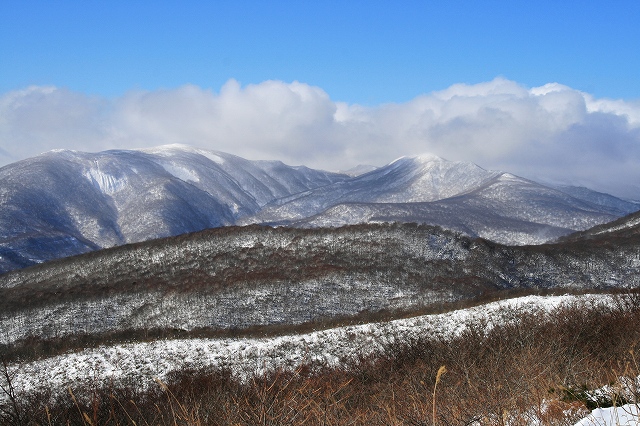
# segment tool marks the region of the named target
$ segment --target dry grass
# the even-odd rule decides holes
[[[452,340],[441,340],[428,336],[390,343],[383,352],[353,362],[340,368],[320,369],[303,366],[294,371],[277,370],[241,383],[227,371],[183,371],[143,393],[126,386],[71,390],[66,399],[52,403],[46,394],[15,401],[20,417],[11,416],[13,408],[6,406],[4,424],[135,425],[383,425],[525,425],[535,423],[547,425],[571,425],[584,415],[593,401],[587,391],[611,385],[598,404],[617,404],[637,400],[637,389],[622,378],[640,375],[637,357],[640,341],[640,301],[636,295],[619,296],[616,306],[570,306],[547,313],[520,313],[517,321],[490,328],[478,324]]]

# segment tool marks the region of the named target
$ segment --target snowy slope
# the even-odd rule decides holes
[[[555,186],[553,187],[575,198],[592,203],[612,208],[619,211],[623,216],[640,210],[640,202],[623,200],[608,194],[595,191],[585,187],[569,186]]]
[[[570,235],[563,239],[567,241],[575,241],[589,239],[597,237],[609,236],[609,237],[637,235],[640,234],[640,211],[621,218],[615,221],[596,226],[588,230]]]
[[[386,343],[396,340],[405,341],[423,335],[438,336],[443,339],[449,339],[457,335],[471,325],[481,323],[489,327],[493,324],[503,324],[518,317],[515,312],[548,311],[579,299],[605,303],[612,298],[608,295],[546,297],[532,296],[491,303],[487,305],[435,315],[428,315],[391,321],[341,327],[309,333],[266,338],[181,339],[103,346],[41,360],[10,366],[16,392],[23,394],[49,388],[65,392],[69,386],[78,388],[80,384],[117,382],[137,383],[142,387],[152,385],[155,377],[165,380],[172,371],[205,367],[229,368],[237,377],[244,378],[263,371],[278,368],[293,369],[304,363],[333,366],[337,366],[361,356],[381,351]]]
[[[101,248],[233,224],[237,218],[257,212],[263,205],[278,198],[343,180],[347,176],[285,165],[280,162],[250,161],[228,154],[173,145],[138,151],[110,151],[93,154],[71,151],[54,151],[3,167],[0,172],[0,272],[60,257],[68,256]]]
[[[590,415],[578,422],[575,426],[637,426],[640,422],[640,407],[636,404],[626,404],[619,407],[602,408],[598,408],[592,411]]]
[[[323,187],[285,199],[278,200],[255,215],[242,219],[241,223],[253,222],[299,226],[337,226],[369,222],[410,222],[427,223],[506,244],[540,244],[578,230],[583,230],[598,224],[611,221],[639,206],[610,196],[602,203],[591,202],[584,197],[576,198],[564,192],[506,173],[487,171],[471,163],[451,162],[435,156],[426,155],[412,158],[402,158],[386,166],[351,180]]]
[[[494,324],[503,324],[518,316],[513,313],[547,311],[579,301],[590,303],[610,303],[613,299],[608,295],[565,296],[547,297],[532,296],[495,302],[483,306],[440,314],[367,324],[341,327],[308,333],[261,338],[180,339],[106,346],[20,364],[9,364],[9,372],[13,378],[13,385],[18,396],[43,391],[64,392],[68,389],[88,388],[95,383],[136,384],[140,390],[156,385],[156,380],[166,381],[173,371],[213,368],[228,369],[237,377],[243,379],[278,368],[292,371],[302,364],[337,367],[360,357],[383,351],[386,344],[395,340],[406,341],[426,335],[437,336],[444,340],[454,337],[476,323],[490,327]],[[640,424],[640,412],[637,404],[627,404],[619,407],[597,408],[574,426],[630,426]]]

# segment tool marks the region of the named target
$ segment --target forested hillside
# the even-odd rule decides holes
[[[171,329],[193,330],[199,328],[224,330],[283,324],[298,324],[376,312],[407,312],[511,289],[564,289],[583,290],[637,287],[640,283],[640,236],[632,233],[628,235],[604,234],[588,240],[537,246],[508,247],[480,239],[473,239],[435,227],[406,224],[348,226],[334,229],[296,229],[253,226],[220,228],[180,236],[123,246],[51,262],[0,276],[0,305],[1,343],[8,344],[32,335],[48,338],[80,333],[99,333],[128,330]]]

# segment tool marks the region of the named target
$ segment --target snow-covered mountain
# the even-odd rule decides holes
[[[595,191],[584,187],[574,186],[568,186],[552,186],[555,188],[575,198],[592,203],[604,206],[610,207],[623,213],[626,215],[640,210],[640,201],[634,201],[624,200],[608,194]]]
[[[347,176],[299,167],[292,167],[276,161],[250,161],[229,154],[173,145],[138,151],[108,151],[94,154],[72,151],[54,151],[0,168],[0,271],[5,271],[56,258],[73,255],[101,248],[233,224],[239,218],[257,212],[267,203],[292,194],[345,180]]]
[[[639,209],[639,205],[582,188],[579,197],[506,173],[485,170],[474,164],[448,161],[435,156],[427,155],[416,157],[403,157],[386,166],[353,179],[322,187],[284,199],[277,200],[253,216],[241,219],[240,223],[261,223],[300,226],[335,226],[367,222],[423,222],[508,244],[539,244],[579,230],[610,221]]]
[[[401,158],[385,166],[354,176],[289,166],[277,161],[251,161],[229,154],[176,145],[148,149],[94,153],[54,151],[0,168],[0,273],[37,263],[108,247],[228,225],[258,223],[310,227],[386,221],[427,223],[508,244],[536,244],[613,220],[639,208],[638,204],[584,189],[569,188],[554,189],[506,173],[485,170],[475,164],[448,161],[432,155]]]
[[[378,167],[370,165],[359,165],[346,170],[342,170],[338,172],[352,177],[356,177],[369,172],[376,170]]]

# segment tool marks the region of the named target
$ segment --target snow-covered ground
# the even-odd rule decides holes
[[[31,362],[10,365],[14,377],[14,385],[19,392],[29,392],[45,386],[55,389],[63,389],[89,383],[128,382],[143,385],[153,383],[154,378],[165,379],[172,371],[188,368],[215,367],[228,369],[239,378],[275,368],[294,368],[304,363],[315,363],[335,366],[364,354],[370,354],[383,349],[385,345],[397,339],[404,340],[408,337],[428,335],[452,337],[474,322],[487,321],[488,326],[503,323],[517,317],[517,313],[523,311],[548,310],[581,299],[607,300],[607,295],[572,296],[566,295],[550,297],[531,296],[501,301],[482,306],[435,315],[428,315],[405,319],[360,325],[347,326],[301,334],[264,338],[228,338],[160,340],[152,342],[130,343],[99,347]]]
[[[635,426],[640,425],[640,413],[638,405],[632,404],[628,404],[620,407],[600,408],[593,410],[591,414],[576,424],[575,426]]]
[[[70,387],[100,385],[106,383],[127,383],[142,387],[151,385],[156,378],[166,379],[172,371],[212,367],[227,368],[238,378],[245,378],[257,373],[277,368],[292,369],[306,363],[336,366],[360,355],[370,354],[383,349],[386,344],[398,339],[427,335],[451,338],[473,324],[482,321],[487,327],[515,320],[520,312],[546,311],[580,300],[594,303],[611,301],[609,295],[595,295],[575,296],[565,295],[548,297],[531,296],[495,302],[487,305],[440,314],[361,325],[348,326],[302,334],[262,338],[179,339],[105,346],[21,364],[13,364],[9,366],[15,388],[19,395],[47,388],[64,391]],[[596,410],[576,426],[626,425],[639,424],[637,406],[627,406],[612,410]]]

